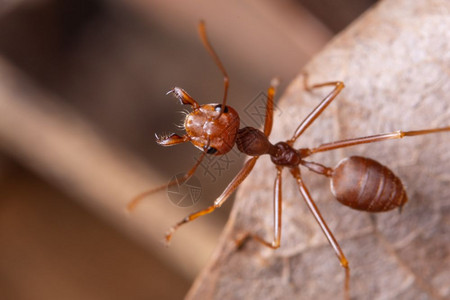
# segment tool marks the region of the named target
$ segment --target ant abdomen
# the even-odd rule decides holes
[[[378,162],[368,158],[356,156],[351,156],[340,161],[334,170],[331,177],[331,189],[334,195],[339,202],[354,209],[372,212],[379,212],[388,211],[403,206],[407,201],[407,196],[401,180],[389,169]]]

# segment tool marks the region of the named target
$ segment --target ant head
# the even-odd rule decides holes
[[[230,151],[234,145],[239,127],[240,123],[239,116],[235,110],[229,106],[225,106],[221,111],[222,104],[206,104],[196,107],[194,107],[192,112],[186,116],[184,125],[187,135],[194,146],[209,154],[222,155]]]

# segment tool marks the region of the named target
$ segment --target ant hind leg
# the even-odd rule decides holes
[[[332,247],[339,260],[342,267],[344,268],[345,272],[344,291],[345,299],[350,299],[350,269],[348,261],[345,256],[339,244],[336,240],[334,236],[323,218],[319,210],[305,185],[301,176],[300,169],[297,167],[291,168],[291,172],[297,182],[299,190],[308,207],[325,235],[328,241]]]

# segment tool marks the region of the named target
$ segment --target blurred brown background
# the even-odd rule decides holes
[[[181,106],[165,93],[174,86],[182,87],[201,103],[219,102],[223,92],[221,74],[203,48],[197,35],[198,20],[205,19],[209,36],[230,75],[229,103],[241,113],[268,87],[271,77],[278,76],[281,80],[280,93],[308,60],[325,45],[327,41],[375,2],[354,0],[250,1],[127,1],[23,0],[19,1],[0,1],[0,248],[0,299],[181,299],[208,257],[226,220],[230,205],[175,235],[172,247],[165,249],[161,243],[165,229],[186,214],[213,201],[241,166],[243,157],[232,157],[222,170],[206,164],[196,176],[202,187],[201,201],[193,208],[181,208],[171,204],[165,192],[146,201],[131,216],[123,212],[127,201],[142,190],[166,182],[173,176],[192,167],[198,151],[189,144],[165,149],[154,143],[154,133],[181,132],[175,125],[181,123]],[[244,123],[256,122],[250,115],[240,113]]]

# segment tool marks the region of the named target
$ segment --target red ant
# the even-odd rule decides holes
[[[235,143],[240,151],[251,157],[227,187],[211,206],[191,214],[172,227],[166,234],[166,243],[169,243],[176,230],[181,226],[220,207],[245,179],[250,173],[259,157],[265,154],[269,155],[277,170],[274,186],[274,237],[271,243],[262,237],[251,233],[246,234],[236,242],[239,249],[249,238],[273,249],[280,247],[282,206],[282,169],[287,166],[297,183],[299,190],[307,205],[332,247],[345,271],[344,289],[346,298],[349,298],[350,269],[348,261],[316,205],[303,181],[299,165],[303,166],[312,171],[330,178],[332,193],[339,202],[354,209],[370,212],[382,212],[403,207],[407,200],[406,192],[401,181],[391,170],[374,160],[365,157],[353,156],[342,159],[334,169],[305,159],[313,154],[356,145],[425,134],[450,131],[450,127],[446,127],[412,131],[399,131],[326,143],[314,148],[293,148],[296,141],[338,95],[344,87],[343,82],[338,81],[309,85],[305,76],[305,87],[308,91],[317,88],[330,86],[334,88],[300,124],[291,139],[273,144],[268,139],[273,125],[273,102],[277,81],[273,80],[268,90],[264,127],[262,131],[251,127],[239,128],[240,122],[238,113],[231,107],[226,105],[229,77],[218,56],[207,38],[204,21],[199,23],[199,31],[202,42],[224,76],[224,94],[222,104],[210,104],[200,105],[181,88],[176,87],[166,94],[173,94],[183,105],[190,105],[193,111],[187,115],[183,125],[187,133],[182,136],[175,134],[156,138],[157,143],[163,146],[170,146],[190,141],[193,145],[201,150],[202,154],[196,163],[182,178],[138,195],[127,205],[130,211],[145,197],[176,183],[181,184],[190,178],[206,155],[223,155],[231,150]]]

